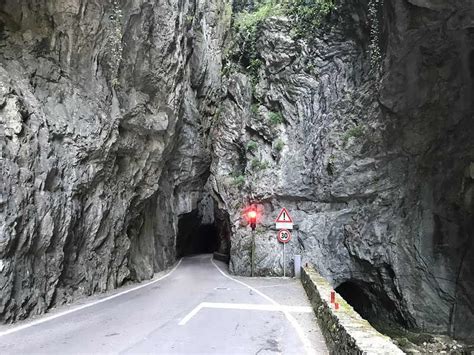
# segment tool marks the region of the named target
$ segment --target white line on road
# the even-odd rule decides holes
[[[223,303],[215,303],[203,302],[203,308],[229,309],[250,310],[275,311],[285,311],[301,313],[310,313],[314,311],[311,307],[301,306],[276,305],[260,304],[245,304]]]
[[[287,311],[283,311],[287,319],[293,327],[298,335],[305,349],[307,355],[316,355],[316,353],[310,341],[309,341],[301,327],[293,316]],[[280,306],[279,303],[255,288],[249,285],[230,276],[220,269],[218,265],[214,261],[211,256],[211,262],[223,276],[246,287],[250,289],[264,298],[274,305]]]
[[[269,311],[285,312],[286,311],[290,312],[305,313],[312,313],[313,311],[312,307],[300,306],[288,306],[284,305],[264,304],[247,304],[225,303],[215,303],[203,302],[197,306],[177,324],[184,325],[202,309],[204,308],[223,309],[246,310]]]
[[[19,326],[8,329],[0,333],[0,337],[26,329],[30,327],[38,325],[60,317],[82,310],[93,306],[110,300],[129,293],[148,286],[153,284],[164,279],[173,273],[178,267],[183,259],[180,259],[178,263],[166,274],[158,278],[147,283],[124,291],[104,298],[72,309],[36,320]]]
[[[178,324],[179,325],[184,325],[193,317],[203,308],[203,303],[202,303],[197,306],[181,320]]]

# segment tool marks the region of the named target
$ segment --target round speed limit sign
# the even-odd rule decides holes
[[[291,239],[291,234],[289,230],[283,229],[279,231],[278,234],[277,238],[279,242],[284,243],[288,243]]]

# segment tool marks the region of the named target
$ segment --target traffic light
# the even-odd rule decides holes
[[[250,226],[253,232],[256,228],[257,218],[257,212],[255,208],[255,206],[252,206],[250,210],[247,213],[247,217],[250,224]]]

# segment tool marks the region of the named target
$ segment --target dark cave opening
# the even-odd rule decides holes
[[[358,313],[364,318],[367,319],[372,317],[374,312],[369,298],[362,288],[361,288],[356,284],[350,281],[347,281],[335,288],[335,291],[345,299],[354,309]]]
[[[178,230],[176,242],[176,254],[178,258],[180,257],[201,254],[208,254],[217,252],[223,255],[228,255],[230,251],[230,223],[228,214],[217,207],[215,202],[211,199],[206,199],[196,209],[189,213],[184,214],[179,217],[178,224]]]
[[[334,289],[339,295],[343,297],[346,302],[349,303],[360,316],[368,321],[377,329],[382,330],[388,325],[393,325],[405,327],[409,326],[408,322],[402,315],[394,303],[376,284],[372,284],[365,282],[348,280]]]

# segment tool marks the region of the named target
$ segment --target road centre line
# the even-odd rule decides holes
[[[63,312],[40,318],[40,319],[15,327],[6,330],[0,333],[0,337],[20,331],[49,321],[96,305],[110,300],[129,293],[135,291],[153,284],[164,279],[169,276],[178,268],[181,263],[182,259],[180,259],[176,265],[166,274],[160,277],[145,284],[140,285],[135,287],[104,298]]]
[[[205,308],[220,309],[243,310],[271,311],[283,312],[288,311],[288,312],[307,313],[312,313],[313,311],[312,307],[302,306],[288,306],[284,305],[264,304],[251,304],[229,303],[217,303],[203,302],[197,306],[177,324],[184,325],[202,309]]]
[[[316,353],[310,341],[309,341],[301,327],[293,316],[288,311],[284,310],[283,312],[285,316],[295,330],[303,345],[307,355],[316,355]],[[251,290],[258,294],[274,305],[279,306],[281,305],[271,298],[255,288],[245,283],[230,276],[220,269],[218,265],[214,261],[212,256],[210,259],[211,262],[223,276],[246,287]]]

